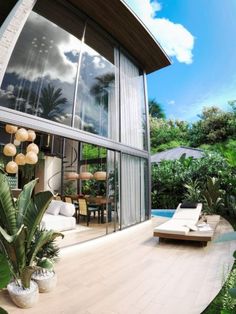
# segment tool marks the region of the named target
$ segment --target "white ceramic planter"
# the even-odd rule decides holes
[[[34,273],[32,276],[32,279],[37,283],[39,290],[40,293],[50,292],[51,291],[56,287],[57,281],[57,276],[54,271],[50,273],[40,276]]]
[[[21,287],[17,286],[15,282],[12,282],[8,284],[7,289],[12,300],[18,307],[23,308],[28,308],[32,307],[38,302],[39,290],[36,282],[32,281],[30,283],[30,288],[26,289],[24,289]]]

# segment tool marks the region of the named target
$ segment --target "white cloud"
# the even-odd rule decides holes
[[[175,100],[170,100],[166,103],[169,105],[175,105]]]
[[[192,52],[194,45],[194,37],[183,25],[174,23],[169,20],[170,19],[156,17],[156,13],[162,9],[161,5],[158,1],[142,0],[125,0],[127,3],[140,18],[153,34],[160,43],[166,52],[170,57],[176,57],[177,60],[182,63],[191,64],[193,61],[193,56]]]

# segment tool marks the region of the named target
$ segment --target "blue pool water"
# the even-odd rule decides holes
[[[168,217],[171,218],[174,214],[175,210],[171,209],[154,209],[152,210],[151,211],[151,215],[154,216]]]

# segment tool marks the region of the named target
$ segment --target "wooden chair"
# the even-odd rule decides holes
[[[97,210],[98,214],[98,222],[100,222],[100,207],[97,205],[88,205],[86,199],[84,198],[78,198],[78,206],[79,204],[78,211],[78,224],[79,222],[80,216],[82,216],[86,217],[87,225],[88,227],[89,225],[91,213],[94,213],[94,216]]]
[[[73,204],[72,198],[67,196],[65,196],[64,199],[65,202]]]

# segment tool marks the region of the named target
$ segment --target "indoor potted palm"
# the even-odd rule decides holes
[[[36,255],[45,243],[54,239],[58,236],[62,236],[62,234],[44,230],[40,234],[37,238],[36,233],[39,229],[40,223],[45,212],[54,195],[49,191],[40,192],[33,196],[33,191],[38,179],[33,180],[25,185],[17,200],[13,199],[6,175],[2,169],[0,169],[0,242],[2,249],[9,263],[13,280],[7,287],[13,301],[20,307],[26,308],[33,306],[37,302],[38,296],[38,287],[36,283],[30,280],[32,275],[39,268],[36,264]]]

